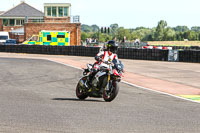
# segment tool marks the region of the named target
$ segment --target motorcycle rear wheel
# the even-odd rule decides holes
[[[110,102],[115,99],[119,91],[119,83],[117,81],[113,81],[113,88],[112,92],[104,90],[103,94],[103,98],[106,102]]]
[[[83,90],[83,89],[80,84],[79,82],[81,81],[79,81],[76,88],[76,95],[79,99],[83,100],[87,98],[88,96]]]

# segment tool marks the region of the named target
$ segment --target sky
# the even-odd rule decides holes
[[[79,15],[81,23],[84,24],[91,25],[95,24],[101,27],[104,26],[110,26],[110,24],[117,23],[120,27],[129,28],[134,28],[142,26],[144,27],[151,28],[156,27],[160,20],[165,20],[170,27],[183,26],[187,26],[190,28],[193,26],[200,26],[200,10],[199,6],[200,4],[200,0],[23,0],[28,4],[42,11],[43,11],[43,3],[71,3],[71,15]],[[1,1],[0,7],[0,11],[5,11],[19,4],[21,0],[0,0]]]

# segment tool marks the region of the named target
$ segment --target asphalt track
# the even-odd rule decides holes
[[[112,102],[108,103],[103,101],[103,99],[88,98],[87,100],[83,101],[78,100],[75,95],[75,86],[82,72],[77,69],[52,62],[44,60],[24,59],[16,59],[0,58],[0,132],[7,133],[47,133],[51,132],[62,133],[75,133],[79,132],[84,133],[125,133],[129,132],[134,133],[200,133],[200,104],[153,92],[130,86],[126,84],[120,83],[120,92],[116,99]]]

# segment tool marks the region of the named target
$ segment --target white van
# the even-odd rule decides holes
[[[0,44],[4,44],[5,43],[8,38],[9,40],[9,33],[7,32],[0,32]]]

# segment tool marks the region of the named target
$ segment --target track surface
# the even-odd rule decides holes
[[[80,132],[87,133],[85,132],[114,133],[130,132],[143,133],[186,133],[191,132],[196,133],[200,133],[200,104],[187,101],[137,88],[121,83],[120,84],[120,91],[118,96],[113,102],[109,103],[104,102],[103,99],[88,98],[87,100],[83,101],[78,100],[75,95],[75,87],[82,72],[79,70],[59,64],[44,60],[16,59],[12,59],[0,58],[0,132],[39,133],[55,132],[62,133],[66,132],[73,133]]]

